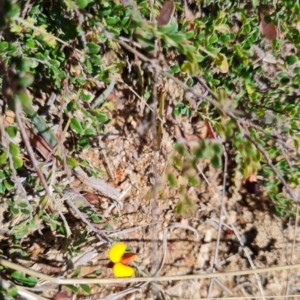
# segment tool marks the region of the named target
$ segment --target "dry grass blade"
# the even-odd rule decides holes
[[[173,276],[166,276],[131,278],[123,278],[119,279],[115,278],[103,279],[95,278],[91,279],[89,278],[69,279],[52,277],[48,275],[41,273],[32,270],[11,262],[0,257],[0,265],[4,266],[4,267],[19,271],[29,275],[35,276],[46,281],[62,285],[83,284],[111,284],[126,283],[149,282],[162,282],[167,281],[188,280],[197,279],[212,278],[216,278],[232,276],[259,274],[269,272],[300,269],[300,264],[289,265],[268,267],[249,270],[243,270],[227,272],[206,274],[181,275]]]

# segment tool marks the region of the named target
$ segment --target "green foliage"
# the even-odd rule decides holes
[[[37,282],[37,278],[33,276],[26,276],[23,272],[17,271],[16,271],[11,274],[11,276],[12,278],[19,283],[24,285],[27,286],[31,287],[35,286]]]
[[[211,101],[196,99],[197,105],[193,104],[181,89],[181,98],[175,103],[168,103],[173,109],[173,117],[187,119],[197,118],[211,126],[220,143],[209,135],[200,140],[199,144],[189,147],[188,143],[175,143],[171,166],[177,173],[167,170],[166,180],[171,187],[180,191],[175,211],[187,215],[193,208],[192,200],[187,196],[188,188],[200,186],[200,178],[197,166],[204,161],[217,170],[223,168],[223,151],[228,149],[234,157],[234,168],[246,177],[252,174],[259,174],[263,179],[263,187],[273,202],[276,215],[294,214],[293,201],[282,188],[282,182],[278,179],[265,156],[269,157],[274,167],[292,189],[296,189],[300,184],[299,151],[299,118],[300,104],[298,97],[300,78],[300,33],[298,29],[300,10],[299,1],[240,1],[218,0],[196,1],[195,9],[201,8],[201,17],[188,17],[181,2],[176,2],[176,12],[167,25],[157,26],[156,19],[160,13],[162,1],[134,1],[134,5],[123,6],[121,1],[76,0],[52,1],[19,1],[5,0],[1,6],[0,27],[2,38],[0,42],[1,96],[7,103],[7,107],[14,112],[19,105],[26,129],[30,128],[36,138],[40,138],[50,149],[49,157],[37,157],[39,167],[46,176],[47,183],[51,182],[56,174],[43,170],[44,162],[55,158],[55,166],[61,173],[66,165],[71,169],[82,165],[92,177],[99,177],[104,171],[77,157],[84,148],[89,148],[97,136],[106,132],[106,126],[111,120],[111,112],[117,109],[112,102],[107,100],[119,83],[137,80],[143,99],[151,99],[154,79],[147,68],[154,70],[158,66],[188,86],[191,92],[197,83],[196,77],[202,78],[208,88],[202,87]],[[28,154],[22,142],[18,122],[14,120],[10,123],[2,122],[0,153],[0,193],[12,218],[20,218],[11,231],[15,242],[37,230],[37,222],[41,220],[53,232],[66,235],[66,228],[57,214],[48,211],[52,200],[47,196],[38,194],[43,188],[39,178],[29,167]],[[269,4],[269,10],[264,19],[267,24],[280,24],[280,38],[271,41],[264,37],[260,29],[258,10],[260,4]],[[25,190],[39,196],[39,201],[26,201],[20,195],[16,196],[16,184],[14,176],[25,178],[22,184]],[[60,153],[60,138],[51,127],[61,122],[69,149],[69,153]],[[15,271],[11,276],[16,283],[34,287],[36,279]],[[58,96],[54,105],[61,114],[54,116],[46,106],[47,99],[52,92]],[[89,238],[84,237],[85,231],[78,234],[77,244],[67,253],[71,257]],[[83,212],[92,222],[101,223],[103,218],[90,209],[84,207]],[[5,293],[9,296],[14,296],[16,292],[13,287]],[[164,81],[165,77],[162,72],[154,84]],[[89,286],[81,285],[83,292],[90,294]],[[160,118],[164,119],[164,110],[160,109]],[[71,287],[76,293],[79,288]],[[37,141],[30,139],[30,144]]]

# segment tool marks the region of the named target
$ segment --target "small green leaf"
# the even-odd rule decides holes
[[[177,152],[183,156],[184,154],[185,156],[185,148],[183,144],[179,143],[175,143],[174,148]]]
[[[119,17],[115,16],[113,17],[107,17],[106,20],[107,25],[115,25],[120,22],[120,21]]]
[[[35,41],[32,39],[27,39],[25,43],[28,48],[34,48],[36,45]]]
[[[259,0],[252,0],[252,4],[254,9],[259,5]]]
[[[213,34],[213,35],[209,37],[208,42],[209,44],[213,44],[217,42],[218,40],[218,36],[215,34]]]
[[[73,272],[71,276],[73,278],[74,278],[78,277],[81,271],[81,267],[77,267]]]
[[[290,55],[286,57],[286,61],[288,65],[292,65],[296,63],[298,60],[297,56],[293,55]]]
[[[13,3],[13,4],[10,5],[10,9],[7,11],[6,12],[6,16],[9,18],[13,18],[17,16],[19,16],[20,13],[20,9],[19,5]]]
[[[83,291],[88,294],[92,293],[91,292],[91,291],[90,287],[86,284],[81,284],[80,286]]]
[[[221,167],[222,165],[222,163],[221,156],[216,154],[212,157],[211,162],[214,168],[216,168],[216,169]]]
[[[194,149],[193,152],[196,157],[196,158],[201,159],[205,159],[211,157],[211,156],[213,153],[212,148],[211,146],[206,144],[204,140],[203,140],[200,146]]]
[[[91,62],[90,59],[87,59],[85,63],[86,63],[86,68],[88,73],[91,74],[93,71],[93,67]]]
[[[65,285],[65,287],[66,287],[76,294],[77,292],[78,294],[78,288],[72,285]]]
[[[30,222],[29,220],[28,227],[28,228],[32,229],[36,229],[36,225],[37,227],[36,222],[35,220],[31,220]]]
[[[87,138],[82,138],[78,141],[78,145],[80,145],[82,147],[87,147],[89,144],[89,142]]]
[[[19,213],[19,209],[12,207],[11,209],[10,207],[10,212],[14,215],[18,215]]]
[[[188,176],[188,180],[191,185],[194,186],[199,186],[200,182],[199,179],[194,176]]]
[[[8,180],[6,178],[4,181],[4,185],[7,191],[8,190],[10,192],[13,190],[14,186],[14,184]]]
[[[72,111],[77,108],[76,102],[74,101],[70,101],[66,106],[65,110],[67,114],[68,113]]]
[[[89,52],[92,54],[97,54],[100,50],[101,49],[100,46],[93,42],[89,42],[88,44],[87,42],[87,47],[89,48]]]
[[[299,144],[300,146],[299,140],[295,138],[294,141],[294,145],[297,150],[299,149]]]
[[[295,75],[300,75],[300,67],[295,67],[293,72],[294,72]]]
[[[0,194],[3,194],[5,192],[5,188],[4,183],[0,181]]]
[[[32,74],[28,73],[27,73],[19,79],[19,85],[24,88],[28,87],[29,86],[33,83],[34,79],[34,76]]]
[[[82,100],[87,102],[91,100],[93,97],[93,96],[89,94],[85,94],[84,91],[81,91],[80,96]]]
[[[102,112],[98,113],[97,117],[98,121],[102,123],[106,123],[109,119],[105,113],[100,113]]]
[[[25,72],[29,70],[32,66],[33,65],[33,61],[30,59],[25,58],[27,59],[22,59],[18,64],[19,70]]]
[[[8,42],[4,41],[3,41],[1,42],[0,43],[0,51],[3,52],[8,49]]]
[[[80,9],[84,9],[91,1],[92,0],[77,0],[77,4]]]
[[[13,164],[15,169],[18,169],[22,167],[23,165],[23,161],[21,157],[19,156],[15,157],[15,156],[12,157],[13,161]]]
[[[30,210],[26,209],[22,209],[21,212],[23,214],[29,216],[30,214]]]
[[[95,133],[94,129],[90,128],[86,128],[84,132],[85,137],[86,136],[89,136],[90,137],[95,135]]]
[[[18,131],[17,127],[13,126],[7,126],[6,129],[7,134],[8,132],[9,137],[13,138],[16,137]]]
[[[167,181],[168,179],[169,184],[171,187],[175,187],[177,186],[177,182],[175,176],[173,174],[169,173],[167,176]]]
[[[14,157],[19,155],[20,153],[19,147],[16,145],[12,143],[10,143],[9,146],[9,150],[10,154]]]
[[[199,66],[197,62],[192,63],[188,61],[187,61],[181,65],[181,68],[182,72],[186,72],[188,74],[192,76],[195,76],[199,74]]]
[[[72,130],[81,135],[83,133],[83,129],[81,123],[77,120],[79,119],[73,118],[70,123],[70,126]]]
[[[35,57],[40,60],[46,60],[45,56],[43,55],[45,54],[43,54],[39,52],[35,54]]]
[[[7,154],[6,150],[2,150],[4,151],[0,154],[0,165],[5,164],[7,161]]]
[[[26,277],[23,272],[17,271],[16,271],[11,274],[11,276],[12,278],[20,283],[21,283],[28,286],[32,287],[36,285],[38,280],[37,279],[36,277],[32,276],[30,276]]]
[[[72,169],[78,166],[78,164],[79,164],[77,160],[71,157],[68,157],[67,160],[67,165]]]
[[[215,153],[215,154],[219,155],[222,153],[222,149],[223,150],[221,145],[217,144],[213,144],[212,147]]]
[[[17,296],[18,292],[18,289],[14,286],[10,287],[6,292],[6,297],[13,297]]]
[[[19,205],[20,208],[27,208],[27,203],[25,202],[20,202]]]

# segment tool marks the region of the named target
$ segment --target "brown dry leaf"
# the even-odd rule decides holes
[[[276,25],[273,23],[268,23],[265,21],[265,17],[269,15],[269,12],[265,9],[261,9],[259,12],[260,28],[261,32],[267,39],[271,40],[275,40],[278,36],[278,31]]]
[[[206,137],[208,138],[215,139],[217,138],[213,128],[210,122],[206,119],[205,118],[204,122],[207,129],[207,133]],[[201,111],[205,114],[207,114],[208,113],[207,108],[205,108]]]
[[[99,201],[100,203],[98,196],[90,192],[83,192],[81,193],[84,198],[92,205],[97,206],[95,207],[99,206]]]
[[[178,142],[186,144],[187,146],[191,148],[196,147],[199,145],[199,141],[200,141],[199,137],[193,134],[191,134],[187,133],[180,129],[178,125],[175,125],[174,128],[175,132],[175,136]]]
[[[75,77],[79,76],[82,72],[82,66],[81,68],[80,64],[70,64],[70,74]]]
[[[205,120],[205,124],[207,128],[207,137],[212,139],[216,139],[216,136],[212,127],[209,121],[207,120]]]
[[[7,110],[6,113],[6,120],[8,124],[13,124],[15,119],[15,113],[11,110]]]
[[[159,17],[157,19],[157,25],[159,26],[168,25],[172,19],[173,16],[175,11],[175,5],[174,0],[169,0],[167,1],[166,1],[160,11]]]
[[[32,147],[37,150],[44,159],[48,159],[50,154],[52,153],[52,150],[48,144],[41,136],[36,134],[32,131],[26,128],[26,132]]]
[[[39,255],[43,250],[37,243],[34,243],[30,249],[31,253],[32,256],[34,257],[38,257]]]
[[[119,182],[120,182],[122,178],[124,173],[122,169],[121,169],[117,170],[117,171],[115,175],[115,181],[114,179],[113,184],[116,188],[117,187]]]
[[[6,110],[5,115],[6,118],[5,119],[8,124],[13,124],[15,120],[15,115],[13,111],[11,110]],[[3,118],[4,117],[0,116],[0,124],[3,124]]]
[[[54,300],[67,300],[72,299],[73,293],[70,291],[64,290],[66,291],[61,291],[55,294],[51,299]]]

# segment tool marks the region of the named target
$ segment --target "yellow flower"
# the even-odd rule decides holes
[[[120,262],[118,262],[114,264],[113,268],[113,272],[115,276],[116,277],[120,278],[131,277],[134,275],[134,269],[132,267],[125,265]]]
[[[114,263],[113,270],[115,277],[123,278],[126,277],[132,277],[134,274],[134,268],[130,267],[131,266],[125,265],[131,262],[135,259],[135,254],[131,253],[129,253],[125,254],[126,248],[127,248],[125,243],[119,242],[112,246],[109,251],[108,254],[110,261]]]
[[[120,242],[118,243],[117,243],[111,247],[108,253],[109,258],[111,262],[116,263],[120,262],[127,248],[125,243]]]

